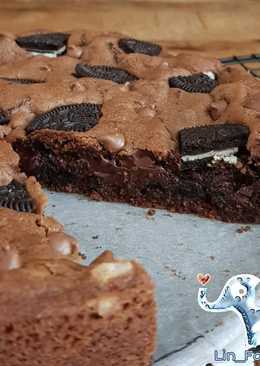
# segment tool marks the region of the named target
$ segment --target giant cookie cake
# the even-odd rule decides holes
[[[43,185],[58,191],[83,193],[95,199],[128,202],[135,205],[160,207],[179,212],[193,213],[230,222],[260,222],[260,82],[244,70],[234,67],[225,67],[216,59],[190,54],[169,55],[160,45],[129,38],[117,33],[96,34],[92,32],[78,31],[65,33],[50,33],[42,32],[19,36],[5,34],[0,37],[0,136],[13,144],[20,156],[22,170],[30,176],[35,176]]]
[[[153,284],[146,272],[135,262],[114,259],[111,253],[106,252],[87,267],[82,265],[79,245],[72,237],[64,233],[61,225],[56,221],[43,215],[47,200],[38,181],[45,186],[58,191],[83,193],[95,199],[128,202],[135,205],[167,208],[174,211],[192,213],[231,222],[260,222],[260,82],[241,68],[222,66],[218,60],[191,54],[169,55],[160,45],[134,39],[115,33],[96,34],[92,32],[78,31],[65,33],[38,32],[24,35],[0,34],[0,306],[0,365],[5,366],[111,366],[150,366],[155,348],[156,321]]]

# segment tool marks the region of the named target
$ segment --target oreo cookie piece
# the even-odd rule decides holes
[[[0,186],[0,207],[12,209],[21,212],[33,212],[34,208],[34,203],[32,199],[29,195],[24,185],[14,180],[5,186]]]
[[[132,38],[121,38],[118,42],[118,47],[128,54],[131,53],[136,53],[145,54],[151,56],[157,56],[160,54],[161,50],[161,46],[150,42],[137,40]]]
[[[57,107],[48,112],[42,114],[34,118],[28,126],[27,125],[26,132],[29,133],[41,129],[47,129],[67,131],[85,132],[94,127],[98,122],[102,115],[101,108],[102,106],[98,104],[83,103],[79,104],[64,105]]]
[[[172,77],[168,79],[170,89],[171,88],[176,88],[181,89],[187,92],[194,93],[210,93],[217,85],[217,81],[214,79],[203,73],[198,73],[188,76],[180,76]]]
[[[4,111],[0,109],[0,125],[4,125],[8,123],[9,121],[9,119]]]
[[[216,155],[220,158],[224,156],[231,156],[238,151],[239,148],[246,146],[249,134],[249,129],[246,125],[226,123],[226,124],[210,125],[206,126],[189,128],[181,130],[179,133],[179,144],[183,162],[184,161],[190,161],[213,157]]]
[[[116,83],[121,84],[125,84],[123,83],[139,80],[136,76],[131,74],[125,70],[118,68],[105,65],[94,65],[96,66],[89,65],[77,64],[75,69],[75,73],[77,77],[88,77],[98,79],[110,80]]]
[[[0,80],[3,80],[11,83],[27,85],[28,84],[34,84],[45,83],[45,81],[39,80],[30,79],[14,78],[4,77],[0,77]]]
[[[67,40],[68,42],[69,34],[67,33],[37,33],[39,34],[34,34],[26,36],[16,38],[16,42],[19,46],[36,55],[40,54],[52,57],[55,57],[64,54],[66,50]]]

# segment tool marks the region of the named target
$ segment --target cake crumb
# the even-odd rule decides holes
[[[251,228],[248,224],[247,226],[242,226],[235,231],[240,234],[247,232],[251,230]]]
[[[164,213],[166,214],[162,214],[162,216],[168,217],[172,217],[172,215],[168,213]]]
[[[81,260],[86,260],[87,259],[87,255],[81,252],[79,252],[79,256],[83,259]]]
[[[230,270],[226,269],[222,272],[229,274],[230,272]]]
[[[171,277],[177,277],[177,278],[182,280],[184,281],[186,280],[186,276],[180,271],[179,272],[175,269],[170,267],[169,265],[165,265],[164,267],[167,272],[169,272]]]
[[[147,218],[149,218],[155,215],[156,211],[154,208],[150,208],[146,211],[145,216]]]
[[[99,238],[99,236],[97,235],[95,235],[91,237],[93,238],[91,239],[95,240]]]

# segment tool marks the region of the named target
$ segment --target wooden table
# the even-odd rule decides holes
[[[8,31],[17,32],[38,29],[62,30],[87,28],[97,30],[111,30],[123,32],[141,39],[151,39],[163,42],[171,51],[182,50],[192,50],[200,52],[205,52],[219,56],[224,56],[234,54],[260,53],[260,0],[163,0],[159,1],[153,0],[110,0],[105,1],[71,0],[0,0],[0,31]]]

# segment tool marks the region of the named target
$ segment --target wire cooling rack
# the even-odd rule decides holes
[[[254,76],[260,78],[260,54],[252,54],[252,55],[232,56],[233,57],[221,58],[220,60],[223,64],[228,65],[239,65]]]

